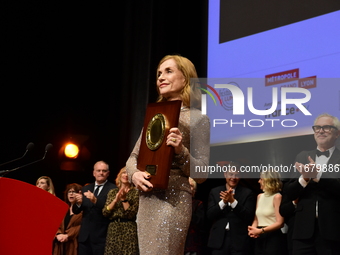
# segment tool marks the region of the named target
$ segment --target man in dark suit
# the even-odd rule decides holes
[[[310,255],[319,254],[325,255],[330,254],[340,254],[340,237],[339,233],[340,219],[340,181],[339,177],[340,163],[340,151],[335,147],[335,143],[340,133],[340,123],[337,118],[328,114],[322,114],[315,119],[313,128],[314,132],[314,137],[317,144],[317,149],[310,151],[303,151],[297,155],[296,160],[295,167],[298,173],[299,177],[293,179],[288,182],[284,190],[291,201],[298,199],[295,212],[295,217],[293,231],[293,254],[296,255],[306,254]]]
[[[209,194],[207,210],[207,218],[212,224],[208,240],[208,247],[212,249],[212,255],[226,254],[251,255],[253,246],[251,238],[248,235],[248,226],[251,225],[255,215],[256,197],[254,193],[249,189],[240,185],[238,185],[240,180],[239,164],[231,162],[228,168],[229,171],[225,171],[226,184],[212,189]]]
[[[288,196],[284,191],[282,194],[282,198],[279,210],[279,212],[284,219],[284,221],[288,227],[287,233],[285,234],[286,246],[288,255],[293,255],[292,250],[292,237],[294,225],[295,216],[295,212],[297,201],[291,201]],[[283,187],[285,188],[286,183],[284,183]]]
[[[94,164],[93,176],[95,177],[95,182],[85,186],[82,188],[81,193],[76,195],[76,199],[77,203],[72,206],[73,213],[78,214],[83,210],[83,216],[78,239],[79,245],[79,255],[102,255],[104,254],[107,229],[109,223],[109,219],[103,216],[102,210],[106,202],[107,194],[111,189],[116,188],[116,185],[108,181],[107,179],[110,173],[108,164],[103,161],[99,161]]]

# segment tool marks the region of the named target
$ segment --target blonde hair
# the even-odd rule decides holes
[[[178,55],[167,55],[161,59],[157,67],[157,71],[156,80],[158,79],[158,71],[161,64],[168,60],[173,59],[175,62],[179,71],[181,71],[185,79],[185,84],[181,92],[181,97],[183,105],[189,107],[191,106],[200,109],[201,107],[201,94],[200,85],[195,67],[192,62],[188,59],[182,56]],[[168,100],[161,95],[159,95],[157,101],[158,102],[163,102]],[[157,86],[157,90],[159,94],[159,90]]]
[[[121,188],[122,183],[121,181],[121,177],[124,172],[127,173],[126,170],[126,166],[122,168],[121,169],[117,175],[116,180],[115,178],[115,182],[118,188]],[[131,186],[130,182],[129,184],[128,182],[128,186]]]
[[[55,191],[53,183],[50,177],[46,176],[42,176],[38,178],[36,182],[36,185],[37,187],[38,183],[41,179],[45,179],[49,188],[48,189],[47,191],[52,194],[55,195]]]
[[[266,171],[261,173],[261,177],[263,181],[263,186],[265,191],[271,194],[274,194],[280,192],[282,188],[282,183],[281,178],[279,173],[274,171]]]

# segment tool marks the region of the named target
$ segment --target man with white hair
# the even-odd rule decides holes
[[[303,151],[297,155],[296,159],[295,168],[300,175],[290,180],[285,186],[284,193],[285,191],[291,201],[296,201],[295,219],[292,236],[293,240],[293,254],[298,255],[306,254],[310,255],[319,254],[340,254],[340,236],[338,232],[340,224],[340,180],[339,176],[340,168],[340,150],[335,147],[336,141],[340,134],[340,123],[337,117],[327,114],[322,114],[315,119],[313,127],[314,134],[314,138],[317,144],[317,148],[310,151]]]
[[[106,202],[107,194],[111,189],[116,188],[116,185],[108,181],[108,178],[110,173],[108,164],[103,161],[99,161],[94,164],[93,175],[95,179],[95,182],[83,187],[80,194],[76,194],[76,202],[72,208],[73,213],[78,214],[83,211],[81,226],[78,238],[79,247],[79,255],[104,255],[107,229],[110,222],[108,218],[104,217],[102,210]]]

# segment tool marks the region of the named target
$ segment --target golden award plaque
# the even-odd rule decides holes
[[[166,145],[166,139],[169,133],[169,129],[173,127],[178,127],[179,116],[180,112],[181,103],[180,99],[175,101],[172,101],[148,104],[144,121],[144,126],[142,134],[140,149],[137,161],[137,168],[142,171],[147,171],[151,176],[150,181],[155,189],[167,189],[172,160],[174,153],[174,147]]]

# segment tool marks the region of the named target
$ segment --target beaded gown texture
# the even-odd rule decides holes
[[[195,173],[195,166],[206,166],[209,164],[210,142],[210,124],[209,119],[206,115],[202,115],[200,110],[186,108],[188,109],[181,110],[178,127],[182,134],[182,142],[185,148],[180,154],[174,156],[170,172],[168,188],[164,190],[154,189],[149,192],[145,192],[139,191],[139,208],[137,216],[137,222],[139,249],[141,255],[147,254],[180,255],[184,254],[184,247],[192,212],[192,196],[188,178],[190,176],[195,179],[197,183],[202,183],[207,177],[207,173]],[[140,136],[126,164],[130,183],[133,173],[140,170],[136,169],[141,140]]]

